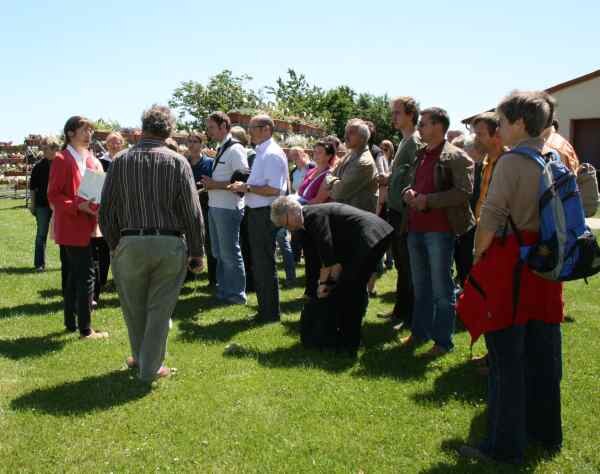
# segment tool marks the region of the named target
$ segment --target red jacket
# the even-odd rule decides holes
[[[51,165],[48,188],[48,200],[53,209],[54,229],[54,240],[60,245],[83,247],[89,245],[91,236],[97,225],[97,218],[87,213],[80,211],[78,205],[86,200],[77,195],[81,181],[81,176],[76,161],[67,149],[57,154]],[[87,157],[86,164],[87,169],[98,171],[102,170],[101,166],[91,154]]]

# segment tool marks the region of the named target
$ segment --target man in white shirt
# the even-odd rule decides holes
[[[275,238],[277,230],[272,223],[270,217],[270,205],[278,196],[286,194],[288,183],[288,167],[286,155],[281,148],[272,138],[274,126],[273,120],[268,115],[259,115],[252,118],[249,125],[249,131],[253,142],[256,146],[256,155],[250,175],[246,183],[239,181],[232,183],[228,188],[233,191],[245,193],[246,204],[248,208],[249,236],[258,304],[257,322],[271,322],[280,320],[279,293],[275,257]]]
[[[215,112],[209,116],[207,123],[207,131],[210,137],[220,143],[217,154],[213,160],[212,177],[202,176],[202,183],[208,191],[209,201],[209,227],[211,231],[210,239],[212,252],[217,262],[216,274],[217,286],[216,297],[229,304],[246,304],[245,281],[245,272],[240,243],[240,226],[244,213],[244,197],[233,192],[228,189],[233,173],[248,173],[247,153],[245,149],[238,141],[234,140],[230,132],[231,124],[230,118],[224,112]]]

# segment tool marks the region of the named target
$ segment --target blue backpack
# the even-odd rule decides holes
[[[594,235],[586,224],[583,206],[575,176],[563,163],[555,150],[543,155],[536,150],[528,147],[518,147],[510,151],[529,158],[538,164],[542,171],[539,187],[539,214],[540,218],[539,241],[533,245],[524,245],[513,221],[509,218],[509,222],[520,244],[520,267],[525,264],[543,278],[558,281],[566,281],[586,278],[600,272],[600,249]]]

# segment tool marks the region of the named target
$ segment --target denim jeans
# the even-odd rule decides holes
[[[455,303],[454,286],[452,278],[452,266],[455,237],[451,233],[441,232],[417,233],[409,232],[408,237],[408,247],[410,258],[410,266],[415,298],[413,311],[412,334],[417,339],[425,341],[432,339],[436,345],[448,350],[453,348],[452,338],[455,320]]]
[[[51,209],[48,207],[35,207],[35,216],[37,225],[37,229],[35,241],[34,264],[35,268],[45,267],[45,254],[47,238],[49,230],[49,226],[52,213]]]
[[[216,260],[217,298],[233,303],[238,303],[242,304],[246,302],[245,284],[246,280],[245,271],[240,244],[240,226],[244,213],[243,209],[230,209],[209,207],[209,224],[211,231],[210,237],[212,253]]]
[[[525,326],[513,326],[486,334],[485,339],[489,354],[490,372],[488,379],[488,395],[487,436],[481,445],[481,449],[493,458],[501,461],[518,462],[522,460],[528,439],[539,443],[549,449],[559,449],[563,441],[561,417],[560,384],[562,375],[561,334],[559,324],[549,324],[539,321],[529,321]]]
[[[286,277],[286,282],[293,282],[296,277],[295,260],[294,255],[292,248],[289,234],[286,228],[282,228],[278,229],[276,237],[277,244],[282,254],[284,266]]]

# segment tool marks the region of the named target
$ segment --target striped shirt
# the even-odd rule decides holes
[[[108,171],[102,194],[100,212],[100,224],[102,232],[110,248],[115,249],[119,241],[121,230],[128,229],[150,229],[173,230],[184,232],[191,256],[203,256],[204,224],[199,199],[190,165],[184,157],[168,149],[161,141],[142,139],[137,145],[119,154]]]

